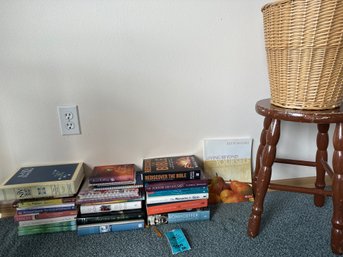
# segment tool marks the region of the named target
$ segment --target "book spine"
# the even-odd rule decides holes
[[[173,223],[186,222],[196,221],[209,220],[210,218],[210,212],[209,210],[205,210],[199,211],[201,210],[197,210],[195,211],[189,211],[172,213],[149,215],[147,219],[148,221],[148,225],[157,225],[169,223]]]
[[[56,227],[71,226],[76,225],[76,220],[69,220],[71,221],[54,222],[56,223],[42,224],[26,226],[18,226],[18,229],[42,229]]]
[[[80,199],[95,198],[109,197],[107,198],[113,197],[111,198],[119,197],[117,198],[129,197],[138,196],[139,194],[139,189],[135,188],[131,189],[126,189],[98,190],[92,190],[82,191],[78,194],[78,198]]]
[[[58,232],[72,231],[76,231],[76,224],[68,226],[47,227],[43,228],[34,228],[22,227],[18,227],[18,236],[30,235],[37,234],[53,233]]]
[[[128,230],[143,229],[144,227],[144,220],[135,220],[135,221],[123,223],[117,223],[119,224],[114,223],[110,224],[106,223],[100,224],[97,226],[91,226],[91,227],[84,225],[78,226],[77,230],[77,234],[80,236],[88,235],[93,234],[97,234],[109,232],[128,231]]]
[[[64,207],[59,207],[43,208],[27,209],[17,210],[16,213],[20,215],[27,214],[36,214],[46,212],[55,212],[71,210],[75,210],[75,206],[68,206]]]
[[[30,201],[26,200],[21,202],[19,202],[14,206],[18,208],[23,208],[36,207],[57,204],[73,203],[77,200],[76,199],[75,197],[69,197],[71,198],[66,197],[64,198],[51,199],[41,200],[36,200]]]
[[[88,213],[103,212],[118,211],[123,210],[138,209],[142,208],[142,201],[134,201],[130,202],[125,202],[117,203],[109,204],[111,203],[106,204],[90,205],[81,205],[80,208],[80,213],[84,214]]]
[[[162,190],[171,190],[184,188],[191,187],[195,187],[206,186],[208,185],[208,181],[206,180],[190,180],[186,181],[172,181],[164,182],[146,183],[145,186],[145,191],[148,192]]]
[[[199,170],[193,170],[191,171],[170,171],[147,173],[143,173],[144,182],[151,182],[168,181],[197,180],[201,178],[201,171]]]
[[[170,203],[157,205],[148,206],[146,207],[147,215],[159,214],[164,213],[174,212],[189,209],[201,208],[209,206],[208,205],[208,201],[209,200],[206,199],[202,200],[197,200],[181,202]]]
[[[124,220],[137,219],[143,219],[145,216],[143,212],[141,213],[124,214],[114,215],[95,216],[93,217],[78,217],[77,220],[77,224],[79,225],[96,223],[107,222],[120,221]]]
[[[27,214],[25,215],[15,214],[14,219],[16,221],[36,220],[43,219],[60,217],[76,215],[74,216],[76,216],[78,211],[76,210],[71,210],[69,211],[50,212],[45,212],[37,214]]]
[[[197,194],[192,194],[174,195],[161,196],[149,197],[147,195],[146,202],[148,204],[155,204],[167,202],[173,202],[186,201],[203,199],[207,199],[209,198],[209,194],[207,193],[195,193]]]
[[[134,197],[116,198],[105,198],[87,199],[79,199],[75,202],[79,205],[86,204],[99,204],[100,201],[101,203],[101,204],[105,202],[112,202],[110,203],[118,202],[118,203],[122,202],[135,201],[139,200],[143,200],[146,198],[142,196],[138,196],[140,197]]]
[[[18,225],[22,227],[27,226],[41,225],[46,224],[50,224],[58,222],[64,222],[71,221],[75,220],[76,216],[72,215],[74,216],[68,216],[52,218],[42,219],[35,220],[23,221],[19,221]]]
[[[195,187],[179,189],[168,190],[164,190],[147,192],[147,196],[152,197],[158,196],[175,195],[189,194],[204,193],[208,193],[208,186],[205,186],[201,187]]]
[[[15,209],[19,210],[36,210],[45,209],[54,208],[71,207],[75,207],[75,203],[64,203],[62,204],[56,204],[41,206],[23,207],[19,207]]]
[[[29,199],[35,198],[56,197],[54,198],[61,197],[68,197],[73,196],[77,193],[82,181],[84,177],[83,166],[78,171],[77,175],[73,181],[64,181],[66,182],[59,181],[55,183],[40,183],[26,184],[23,186],[18,185],[12,187],[0,188],[0,201],[12,200]]]

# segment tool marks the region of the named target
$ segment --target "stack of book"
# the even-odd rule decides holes
[[[190,221],[210,220],[210,212],[208,206],[208,200],[209,196],[208,189],[208,179],[203,179],[202,170],[194,155],[178,156],[144,159],[143,168],[144,186],[146,194],[147,225],[157,225],[169,223],[174,223]]]
[[[144,198],[143,189],[142,173],[135,170],[134,164],[114,164],[116,165],[96,166],[78,194],[77,203],[79,206],[79,214],[77,218],[77,229],[78,235],[99,234],[99,233],[138,229],[144,228],[145,222],[145,213],[143,209],[143,202]]]
[[[72,164],[67,164],[43,166],[25,167],[20,169],[9,179],[0,186],[0,200],[14,200],[13,205],[16,209],[14,218],[18,225],[18,236],[27,235],[67,231],[76,231],[76,222],[77,210],[75,202],[77,193],[84,177],[83,163],[74,163]]]

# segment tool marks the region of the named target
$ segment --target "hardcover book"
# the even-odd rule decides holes
[[[111,183],[111,185],[134,184],[136,179],[135,172],[135,168],[134,164],[114,164],[116,165],[95,166],[89,178],[89,182],[90,184],[107,183]]]
[[[138,229],[143,229],[145,224],[144,219],[138,219],[134,220],[120,221],[115,222],[111,222],[92,224],[83,225],[79,225],[77,228],[77,233],[80,237],[81,236],[92,234],[97,234],[111,232],[124,231]]]
[[[187,155],[185,156],[178,156],[164,157],[144,159],[143,162],[143,174],[144,182],[170,181],[171,180],[191,180],[200,179],[202,171],[200,166],[195,156],[193,155]]]
[[[138,209],[136,210],[126,210],[114,212],[104,213],[96,213],[79,215],[76,220],[78,225],[97,223],[104,222],[109,222],[126,220],[135,219],[144,219],[145,217],[145,212],[142,210]]]
[[[0,201],[7,200],[27,199],[31,198],[60,197],[65,197],[72,196],[76,194],[84,177],[83,163],[74,163],[70,164],[65,164],[42,166],[34,166],[21,168],[13,175],[10,178],[0,185]]]

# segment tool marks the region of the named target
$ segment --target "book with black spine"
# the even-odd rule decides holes
[[[143,175],[144,183],[149,182],[153,182],[185,180],[192,180],[201,179],[202,174],[202,170],[199,162],[194,155],[184,155],[180,156],[175,156],[165,157],[151,158],[143,159]]]

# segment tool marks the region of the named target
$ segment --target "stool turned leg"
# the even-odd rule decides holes
[[[261,160],[262,164],[259,170],[257,177],[255,192],[255,200],[253,205],[251,214],[249,219],[248,230],[248,235],[252,237],[256,237],[259,232],[261,217],[263,210],[263,205],[265,196],[270,182],[273,162],[274,162],[276,154],[276,146],[278,142],[280,135],[280,120],[273,119],[266,134],[266,144],[263,150]]]
[[[256,163],[253,177],[252,181],[252,185],[254,193],[255,194],[256,183],[258,174],[259,172],[261,160],[262,152],[266,143],[266,137],[267,131],[269,127],[271,122],[271,118],[267,117],[265,117],[263,125],[263,128],[260,137],[260,144],[257,151],[256,158]]]
[[[333,147],[334,145],[333,161],[332,159],[334,174],[332,180],[333,196],[332,194],[333,206],[332,226],[331,235],[331,243],[332,251],[337,254],[343,254],[343,123],[337,123],[335,129],[333,137]]]
[[[316,176],[315,187],[318,189],[322,189],[322,191],[325,187],[325,171],[323,166],[321,163],[321,159],[325,160],[326,162],[328,158],[327,149],[329,142],[329,138],[328,134],[329,124],[317,124],[317,129],[318,127],[317,140],[316,167]],[[323,195],[314,195],[314,203],[317,207],[321,207],[324,205],[325,201],[325,196]]]

